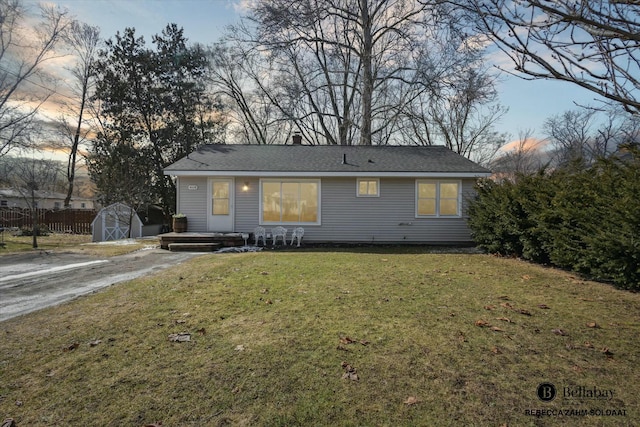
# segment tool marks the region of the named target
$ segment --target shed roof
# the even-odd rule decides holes
[[[443,146],[342,146],[278,145],[205,145],[164,169],[166,175],[231,175],[328,176],[390,175],[409,176],[430,176],[434,175],[455,176],[488,176],[490,171]]]

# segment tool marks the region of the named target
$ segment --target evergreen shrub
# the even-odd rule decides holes
[[[479,247],[490,253],[517,257],[574,271],[595,279],[613,282],[617,287],[640,291],[640,155],[633,149],[625,161],[618,157],[602,159],[591,167],[579,169],[573,168],[559,169],[550,173],[541,172],[531,176],[522,176],[500,182],[482,180],[476,186],[476,196],[468,208],[468,222],[474,240]]]

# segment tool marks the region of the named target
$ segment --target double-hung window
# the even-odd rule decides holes
[[[456,217],[460,216],[461,204],[461,182],[453,180],[418,180],[416,183],[416,217]]]
[[[261,221],[265,224],[295,223],[310,224],[320,224],[319,206],[320,184],[320,180],[291,180],[263,179],[261,182]]]

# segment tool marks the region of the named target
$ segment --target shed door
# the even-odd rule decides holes
[[[208,211],[208,227],[209,231],[218,232],[230,232],[234,231],[233,211],[234,211],[234,182],[232,178],[215,178],[209,180],[209,193],[210,197]]]
[[[112,209],[105,209],[102,213],[102,241],[107,241],[118,240],[128,238],[130,225],[129,216],[117,208]]]

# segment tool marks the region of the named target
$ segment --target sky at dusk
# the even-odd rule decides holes
[[[185,36],[192,42],[210,44],[218,40],[222,35],[226,26],[238,22],[243,11],[241,5],[244,0],[62,0],[49,2],[67,9],[80,20],[89,24],[100,27],[102,37],[106,39],[113,37],[117,31],[121,32],[127,27],[135,27],[137,35],[142,35],[147,43],[151,43],[151,36],[160,32],[169,23],[175,23],[184,29]],[[553,81],[528,81],[504,74],[498,87],[501,104],[508,107],[509,111],[496,126],[496,130],[509,133],[512,140],[517,139],[521,131],[530,129],[534,131],[534,137],[543,138],[543,124],[545,119],[568,110],[577,108],[576,103],[582,105],[596,105],[595,95],[572,84]],[[37,1],[29,0],[25,2],[35,8]]]

